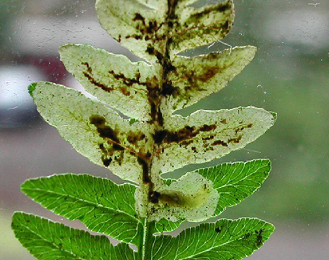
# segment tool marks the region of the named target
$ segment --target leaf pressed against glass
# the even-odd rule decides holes
[[[181,52],[214,43],[224,38],[231,30],[235,17],[233,0],[226,0],[196,8],[197,0],[96,0],[96,10],[100,24],[120,44],[145,61],[131,62],[127,57],[82,44],[66,44],[60,48],[60,57],[66,68],[96,100],[88,98],[78,91],[54,83],[38,82],[31,85],[29,91],[43,119],[56,128],[61,136],[72,145],[74,149],[94,163],[106,168],[128,183],[118,185],[108,179],[95,177],[87,174],[60,174],[28,180],[21,186],[22,192],[47,209],[70,220],[80,220],[88,230],[101,234],[95,235],[32,215],[16,212],[13,217],[12,227],[18,240],[38,259],[95,259],[142,260],[201,259],[218,260],[241,259],[248,256],[261,247],[274,231],[274,226],[264,221],[252,218],[233,220],[222,219],[214,223],[204,223],[184,230],[175,237],[167,233],[176,230],[183,221],[198,222],[217,216],[229,207],[235,206],[258,190],[269,174],[271,167],[270,160],[228,163],[186,173],[178,179],[164,179],[162,175],[191,164],[199,164],[223,157],[233,151],[241,149],[261,136],[275,124],[276,113],[250,106],[214,111],[199,110],[185,117],[173,112],[192,105],[222,89],[253,60],[257,47],[250,46],[236,47],[221,51],[193,57],[182,56]],[[105,235],[117,239],[120,243],[114,247]],[[137,250],[132,250],[129,245],[134,245]]]

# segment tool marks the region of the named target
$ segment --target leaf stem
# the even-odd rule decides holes
[[[138,260],[144,260],[151,259],[150,241],[154,232],[155,222],[147,222],[149,221],[145,218],[143,221],[143,232],[141,232],[141,236],[140,243],[138,249]]]

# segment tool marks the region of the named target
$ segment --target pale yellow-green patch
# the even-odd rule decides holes
[[[155,188],[159,194],[158,203],[148,203],[148,212],[150,221],[154,220],[158,221],[163,218],[174,222],[185,219],[188,221],[202,221],[212,217],[215,211],[219,196],[217,191],[213,187],[212,182],[196,173],[187,173],[179,179],[168,186],[165,184]],[[141,201],[142,192],[138,191],[135,196],[136,202],[136,210],[141,214],[142,209],[137,201]]]
[[[148,143],[151,137],[147,130],[147,125],[136,122],[130,126],[129,120],[122,119],[114,110],[107,107],[101,103],[88,98],[79,92],[54,83],[38,82],[35,87],[32,94],[38,110],[45,120],[51,125],[55,126],[63,138],[72,144],[77,151],[88,158],[93,162],[99,165],[107,167],[115,174],[124,179],[139,183],[142,176],[142,166],[138,162],[138,158],[144,155],[148,148]]]
[[[67,70],[75,76],[88,92],[92,94],[105,103],[119,110],[124,114],[130,117],[143,120],[150,120],[150,106],[147,95],[148,90],[151,86],[158,85],[158,81],[154,71],[154,67],[144,62],[132,62],[126,57],[122,55],[117,55],[109,53],[102,49],[98,49],[88,45],[70,44],[60,47],[60,56]]]
[[[163,11],[167,10],[168,4],[168,0],[135,0],[138,2],[150,8],[157,9],[155,10]]]
[[[227,49],[221,52],[216,52],[205,55],[202,55],[194,57],[175,56],[172,63],[176,70],[169,73],[168,78],[176,89],[175,89],[174,94],[168,97],[167,104],[173,111],[190,106],[197,102],[203,98],[219,91],[225,87],[229,81],[230,81],[244,69],[254,57],[256,52],[256,47],[250,46],[243,47],[236,47],[231,49]]]
[[[172,7],[168,8],[168,1],[146,0],[132,0],[125,2],[125,8],[122,8],[122,2],[114,0],[97,0],[96,4],[96,8],[99,20],[103,28],[116,40],[135,54],[153,63],[157,61],[161,63],[166,59],[168,54],[172,58],[178,53],[183,51],[212,43],[225,37],[231,29],[234,19],[234,6],[232,0],[228,0],[217,4],[196,8],[187,6],[196,1],[169,1]]]
[[[252,107],[241,107],[228,110],[211,111],[199,110],[187,117],[183,117],[179,115],[172,116],[170,120],[165,120],[165,127],[166,131],[158,132],[155,139],[158,144],[161,151],[154,159],[154,164],[158,165],[159,169],[162,173],[166,173],[190,164],[201,163],[207,162],[224,156],[232,151],[240,149],[252,142],[267,131],[275,123],[275,116],[271,113],[263,109]]]
[[[163,26],[165,19],[164,13],[167,9],[159,11],[152,10],[134,0],[128,0],[124,2],[116,0],[97,0],[96,5],[96,9],[100,23],[105,30],[116,40],[135,54],[149,61],[155,61],[156,57],[147,50],[149,46],[163,51],[165,47],[163,44],[163,39],[159,39],[165,33],[165,26]]]
[[[226,36],[231,29],[234,19],[234,5],[232,0],[225,0],[227,1],[211,5],[207,5],[200,8],[187,7],[185,5],[178,6],[176,13],[178,14],[177,22],[175,21],[169,32],[172,39],[170,46],[171,55],[190,49],[209,44],[222,39]]]

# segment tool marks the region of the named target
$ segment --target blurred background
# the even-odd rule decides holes
[[[187,53],[193,55],[221,50],[230,46],[256,45],[259,49],[255,60],[222,91],[181,112],[186,115],[197,109],[217,109],[253,105],[278,113],[278,123],[263,136],[245,148],[204,166],[213,165],[223,162],[265,158],[271,159],[273,164],[272,173],[261,189],[238,206],[227,210],[222,216],[231,218],[258,217],[275,224],[276,232],[260,251],[255,253],[250,259],[269,260],[282,259],[286,260],[329,259],[329,119],[329,1],[325,0],[236,0],[236,18],[235,25],[230,35],[221,42]],[[134,61],[138,60],[103,31],[97,20],[94,8],[95,0],[0,0],[0,215],[0,260],[33,259],[15,238],[10,228],[12,212],[21,210],[42,215],[58,221],[64,221],[43,209],[19,192],[20,184],[28,178],[50,175],[54,173],[89,173],[99,176],[117,179],[106,169],[94,165],[77,153],[60,137],[55,129],[49,126],[40,118],[27,91],[27,86],[34,81],[45,80],[63,84],[83,91],[78,82],[66,71],[59,59],[58,47],[66,43],[86,43],[116,53],[123,53]],[[200,167],[189,166],[175,174]],[[72,225],[82,227],[77,222],[65,222]],[[201,1],[202,4],[216,1]]]

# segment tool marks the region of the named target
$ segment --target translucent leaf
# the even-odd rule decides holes
[[[207,5],[200,8],[186,7],[183,4],[181,8],[177,8],[176,13],[177,15],[174,20],[170,21],[168,25],[170,29],[170,46],[171,56],[183,51],[212,43],[222,39],[227,35],[231,28],[234,20],[234,5],[232,0],[225,0],[227,1],[211,5]]]
[[[212,224],[202,224],[197,227],[188,229],[179,234],[176,238],[166,235],[154,237],[151,250],[152,260],[182,259],[205,259],[228,260],[233,259],[237,260],[251,255],[256,250],[261,247],[264,243],[274,231],[274,227],[270,224],[260,220],[256,219],[243,218],[235,221],[224,219]]]
[[[168,5],[168,0],[135,0],[138,2],[144,5],[157,10],[163,11],[167,9]]]
[[[224,38],[231,28],[234,20],[234,6],[232,0],[228,0],[222,3],[196,8],[186,6],[196,1],[189,0],[185,1],[135,0],[127,0],[125,4],[125,8],[122,8],[122,2],[114,0],[97,0],[96,4],[96,8],[99,20],[103,28],[115,39],[120,43],[138,56],[152,62],[158,60],[162,65],[167,56],[173,57],[173,55],[186,50],[209,44]]]
[[[176,56],[173,61],[172,64],[175,69],[168,73],[168,81],[173,87],[172,95],[168,96],[167,106],[168,104],[173,111],[190,106],[202,99],[221,90],[237,75],[247,66],[254,57],[256,52],[256,48],[252,46],[246,46],[244,47],[238,47],[220,52],[211,53],[207,55],[202,55],[190,58],[191,57]]]
[[[92,231],[105,234],[124,242],[137,244],[139,239],[138,234],[142,227],[142,223],[137,217],[134,207],[134,197],[135,187],[131,185],[117,185],[106,179],[98,178],[83,174],[80,175],[66,174],[52,176],[29,180],[22,184],[21,189],[25,194],[49,210],[70,220],[79,220],[86,225],[87,228]]]
[[[143,165],[139,163],[146,155],[148,148],[147,143],[151,138],[148,133],[147,129],[147,125],[137,122],[131,125],[128,120],[123,119],[113,110],[100,103],[87,98],[79,92],[56,84],[44,82],[40,82],[30,86],[30,90],[38,110],[45,120],[51,125],[55,126],[64,139],[71,143],[74,148],[80,153],[88,158],[95,163],[109,168],[115,174],[125,179],[137,182],[142,178]]]
[[[150,113],[151,109],[148,100],[148,90],[153,85],[157,85],[158,82],[152,67],[144,62],[131,62],[127,57],[120,55],[116,55],[109,53],[104,50],[94,48],[88,45],[81,45],[67,44],[60,48],[61,59],[65,65],[66,69],[76,77],[88,92],[92,94],[109,105],[118,109],[127,116],[147,121],[150,117]]]
[[[165,121],[165,130],[157,131],[154,135],[154,140],[159,146],[160,153],[154,158],[154,162],[159,168],[162,173],[168,172],[190,164],[206,162],[223,156],[235,150],[242,148],[262,135],[275,123],[276,115],[259,108],[249,107],[241,107],[228,110],[210,111],[201,110],[196,112],[185,118],[179,115],[176,115]]]
[[[96,9],[98,16],[98,18],[103,28],[115,39],[121,44],[138,56],[150,61],[154,61],[156,57],[154,53],[150,53],[149,48],[151,46],[161,52],[164,52],[165,48],[164,39],[165,28],[164,24],[165,18],[164,13],[166,9],[161,12],[153,10],[151,10],[144,5],[134,0],[126,0],[123,9],[123,4],[121,1],[113,0],[97,0],[96,5]],[[157,1],[152,1],[149,3],[154,3]]]
[[[27,250],[39,260],[78,259],[93,260],[103,259],[120,260],[133,260],[137,259],[136,254],[125,244],[119,244],[115,248],[105,236],[93,236],[86,232],[67,227],[62,224],[53,222],[36,216],[17,212],[13,217],[12,227],[16,237]]]
[[[214,189],[218,192],[220,198],[217,205],[216,214],[217,215],[224,211],[226,207],[230,207],[238,204],[257,190],[262,184],[268,176],[271,169],[270,160],[253,160],[248,162],[226,163],[213,167],[197,170],[197,172],[204,177],[212,181]]]
[[[156,201],[153,200],[154,203],[149,203],[148,206],[149,207],[148,212],[153,212],[149,217],[149,221],[165,219],[175,222],[180,222],[184,220],[193,222],[206,220],[214,215],[219,196],[217,191],[213,187],[212,182],[196,173],[188,173],[169,185],[170,186],[164,185],[160,187],[156,187]],[[141,201],[143,193],[139,194],[137,189],[136,197],[136,201]],[[139,214],[143,216],[142,210],[139,210]],[[136,203],[138,212],[138,203]]]

